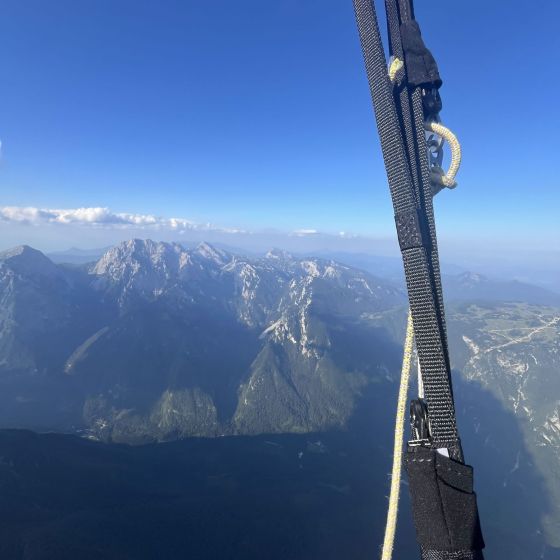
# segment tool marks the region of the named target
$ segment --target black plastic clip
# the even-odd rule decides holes
[[[431,446],[431,440],[429,426],[428,408],[424,400],[420,399],[413,399],[410,404],[410,414],[411,432],[412,438],[409,442],[409,446],[413,447],[422,446]]]
[[[436,120],[442,109],[443,105],[439,90],[434,84],[428,84],[428,85],[421,87],[421,95],[423,107],[424,119],[425,121]]]

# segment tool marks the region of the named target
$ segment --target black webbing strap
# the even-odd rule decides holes
[[[450,406],[449,413],[454,419],[448,423],[455,423],[451,380],[441,281],[429,167],[426,155],[427,151],[424,129],[424,115],[421,88],[410,82],[409,73],[411,69],[416,76],[424,75],[425,79],[435,78],[437,87],[441,86],[441,80],[433,57],[423,43],[418,25],[413,19],[413,8],[410,0],[385,0],[391,54],[406,61],[406,81],[409,87],[401,87],[397,100],[404,138],[411,166],[412,177],[417,198],[422,209],[430,240],[429,263],[431,286],[441,342],[441,349],[446,365],[447,383],[445,389],[449,395]],[[402,35],[403,30],[413,26],[418,36],[413,46],[414,56],[411,63],[410,46],[405,44],[406,35]],[[429,401],[437,397],[426,392],[426,399],[430,413],[430,420],[437,423],[439,413]],[[457,434],[457,443],[451,446],[451,453],[455,458],[462,459],[462,452]],[[444,447],[436,429],[433,439],[437,447]],[[433,380],[438,384],[443,383],[440,377]],[[421,365],[425,365],[420,355]],[[429,385],[431,381],[425,380]]]
[[[456,426],[446,339],[444,330],[439,272],[429,176],[423,173],[421,160],[427,156],[419,153],[418,137],[423,135],[423,119],[419,132],[417,119],[413,117],[414,94],[410,103],[409,134],[403,137],[401,124],[403,115],[393,96],[393,86],[388,77],[386,61],[372,0],[354,0],[356,15],[376,117],[395,215],[398,236],[403,259],[416,340],[430,422],[431,437],[435,447],[447,448],[457,457],[461,456],[459,439]]]
[[[425,85],[438,88],[441,82],[435,61],[423,43],[410,0],[386,0],[386,6],[391,54],[405,61],[405,70],[397,73],[394,86],[390,81],[374,6],[372,0],[354,0],[354,6],[394,209],[398,237],[402,255],[429,420],[430,447],[409,447],[406,460],[414,517],[423,560],[482,560],[483,539],[481,534],[475,495],[472,488],[472,468],[463,464],[462,451],[456,425],[439,264],[427,149],[424,130],[425,110],[423,99]],[[445,457],[435,449],[447,448],[451,458]],[[412,77],[408,75],[410,66]]]

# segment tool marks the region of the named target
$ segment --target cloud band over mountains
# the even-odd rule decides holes
[[[126,213],[116,213],[105,207],[85,207],[70,209],[49,209],[33,207],[9,206],[2,206],[0,210],[0,221],[11,223],[34,225],[59,224],[65,225],[90,226],[112,228],[134,228],[165,229],[177,231],[186,230],[198,230],[202,231],[215,230],[227,231],[223,229],[215,227],[210,224],[200,224],[184,218],[166,218],[148,214]]]
[[[69,245],[92,248],[109,246],[135,237],[195,244],[204,241],[221,244],[227,247],[252,252],[265,252],[274,247],[297,253],[322,254],[334,255],[338,252],[358,254],[370,254],[400,258],[396,236],[392,226],[387,232],[376,236],[361,235],[346,231],[326,232],[310,227],[305,227],[282,230],[227,227],[181,218],[164,217],[148,213],[116,212],[107,207],[86,207],[58,209],[29,206],[0,206],[0,250],[23,244],[27,244],[48,251],[66,250]],[[439,242],[443,257],[449,262],[461,262],[463,266],[491,276],[516,278],[558,291],[559,262],[557,245],[547,250],[544,242],[536,252],[533,245],[493,239],[492,243],[475,239],[448,238],[445,234]],[[313,226],[309,223],[302,226]]]
[[[220,227],[210,223],[200,223],[187,219],[174,217],[170,218],[147,214],[120,212],[114,212],[107,207],[87,207],[59,209],[17,206],[0,206],[0,223],[38,226],[55,224],[62,225],[93,227],[106,229],[167,231],[180,233],[193,232],[216,232],[230,234],[246,234],[251,232],[238,228],[228,228]],[[284,232],[291,236],[298,237],[316,237],[322,233],[315,229],[302,228],[289,232]],[[339,232],[341,237],[350,236],[343,232]]]

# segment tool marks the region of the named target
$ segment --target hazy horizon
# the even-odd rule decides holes
[[[397,276],[401,274],[402,265],[396,238],[392,236],[377,238],[344,234],[333,235],[315,231],[296,231],[292,232],[270,231],[253,232],[238,230],[228,230],[207,226],[179,231],[175,228],[146,227],[142,228],[120,224],[120,228],[104,228],[103,224],[89,225],[89,236],[85,242],[78,236],[70,235],[76,226],[71,223],[50,223],[46,227],[58,229],[61,235],[54,244],[41,237],[41,229],[28,223],[19,225],[21,234],[0,239],[0,252],[19,245],[28,245],[45,253],[53,255],[83,251],[98,255],[107,248],[131,239],[150,239],[157,241],[180,243],[188,247],[205,241],[231,251],[252,254],[263,254],[272,249],[278,249],[301,255],[307,254],[342,260],[361,268],[360,259],[389,259]],[[481,274],[495,279],[523,281],[560,293],[560,259],[558,253],[551,251],[537,252],[519,247],[514,252],[497,246],[494,252],[480,252],[479,242],[463,243],[446,239],[439,243],[443,271],[450,273],[465,271]]]

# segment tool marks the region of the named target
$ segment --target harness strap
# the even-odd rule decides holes
[[[414,419],[425,423],[415,432],[429,435],[409,443],[406,460],[415,523],[423,560],[482,560],[483,541],[473,487],[472,468],[464,464],[462,449],[456,424],[433,205],[433,192],[425,133],[426,121],[436,121],[441,104],[438,91],[441,82],[435,61],[423,43],[410,0],[385,0],[391,54],[394,60],[406,61],[402,69],[391,63],[390,80],[373,0],[353,0],[363,53],[394,210],[397,233],[403,261],[425,401],[413,401]]]
[[[370,0],[354,0],[356,15],[376,117],[395,215],[396,227],[402,254],[418,352],[430,422],[430,431],[434,447],[448,449],[453,458],[462,459],[462,454],[456,425],[443,313],[442,295],[432,202],[430,176],[426,158],[419,157],[425,145],[423,115],[418,118],[417,113],[421,106],[420,90],[414,89],[411,101],[406,88],[401,88],[397,95],[399,102],[398,108],[393,95],[393,86],[387,74],[387,65],[373,4]],[[395,41],[394,54],[398,56],[400,47]],[[409,133],[404,136],[400,131],[404,128]],[[405,113],[403,106],[409,110]]]

